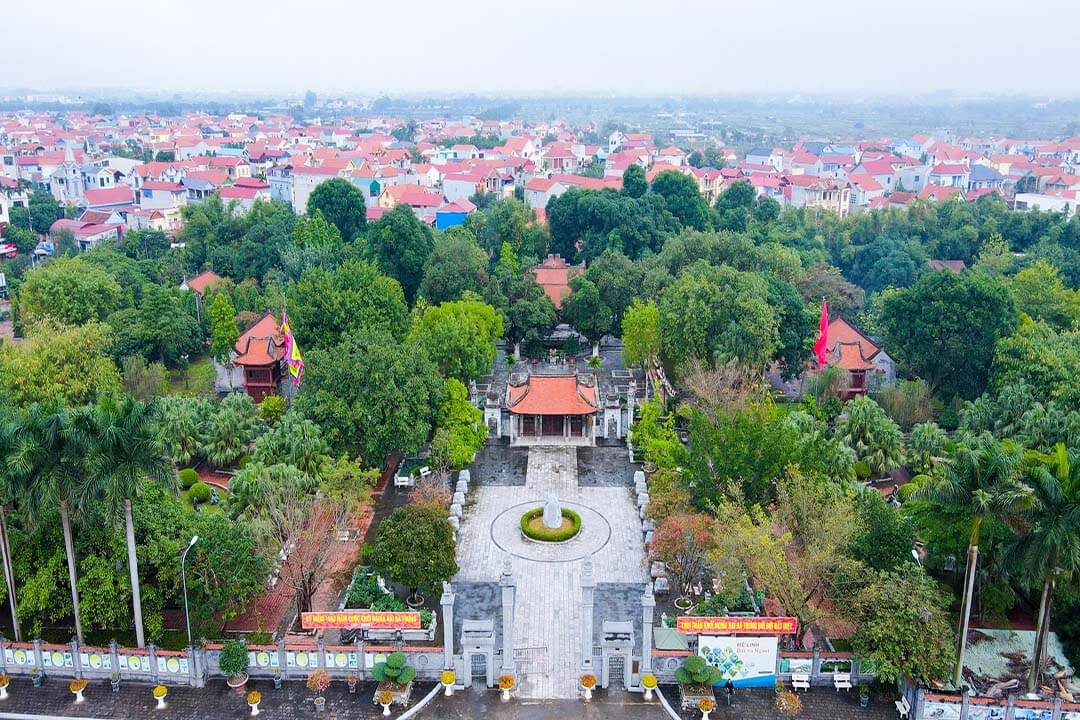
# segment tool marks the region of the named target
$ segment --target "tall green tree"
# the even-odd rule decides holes
[[[1006,548],[1003,564],[1033,586],[1042,586],[1031,667],[1027,679],[1027,692],[1034,692],[1041,683],[1047,649],[1052,603],[1057,584],[1062,581],[1074,587],[1080,571],[1080,461],[1060,443],[1052,454],[1030,452],[1028,456],[1032,466],[1025,478],[1034,490],[1035,502],[1024,528]]]
[[[348,261],[335,269],[311,268],[287,288],[288,310],[293,327],[301,346],[306,349],[327,349],[339,343],[347,334],[359,332],[384,332],[397,339],[403,339],[408,329],[409,315],[401,285],[394,279],[381,274],[372,263],[360,261]]]
[[[347,242],[353,242],[366,228],[366,206],[364,198],[357,186],[343,178],[333,178],[318,184],[309,196],[306,209],[307,216],[314,216],[318,211],[340,231],[341,237]]]
[[[85,458],[92,444],[93,420],[89,411],[82,408],[73,411],[57,404],[46,406],[34,403],[21,418],[21,424],[15,429],[15,449],[7,459],[8,467],[18,484],[18,492],[30,524],[40,523],[52,510],[58,510],[61,520],[76,634],[79,643],[83,642],[72,520],[72,502],[78,500],[81,484],[85,476]]]
[[[459,300],[467,290],[480,295],[487,286],[487,256],[469,230],[453,228],[435,240],[434,249],[425,264],[419,294],[430,304],[436,305],[448,301]]]
[[[622,322],[622,333],[624,361],[628,367],[645,367],[659,359],[661,344],[661,318],[659,309],[653,301],[644,302],[636,298],[627,310]]]
[[[120,285],[106,272],[80,258],[61,258],[36,268],[27,274],[19,290],[19,308],[25,322],[33,323],[48,317],[59,323],[79,326],[91,320],[103,320],[119,306],[121,295]]]
[[[674,170],[667,170],[658,174],[652,183],[651,191],[663,197],[670,212],[686,227],[704,230],[711,226],[710,208],[698,190],[697,182],[693,177]]]
[[[895,353],[902,365],[929,382],[934,389],[947,397],[958,396],[969,399],[978,396],[986,386],[997,341],[1012,332],[1017,323],[1017,315],[1012,298],[1000,280],[976,274],[940,271],[927,273],[913,287],[885,292],[881,303],[880,324],[885,336],[885,346]]]
[[[410,337],[426,350],[427,355],[434,361],[443,375],[467,382],[491,372],[495,357],[495,341],[503,335],[503,319],[493,308],[472,295],[466,295],[465,299],[427,308],[415,323]]]
[[[303,392],[297,400],[296,408],[323,429],[334,451],[359,451],[368,465],[380,466],[391,451],[417,452],[428,437],[436,411],[445,396],[444,382],[425,350],[414,342],[401,343],[385,334],[350,333],[336,347],[308,352]]]
[[[879,677],[886,682],[893,682],[904,676],[924,685],[942,682],[946,677],[953,659],[951,631],[948,610],[950,598],[924,570],[912,563],[907,563],[894,570],[876,574],[871,582],[857,594],[852,609],[857,623],[855,635],[852,639],[853,649],[861,660],[872,663]]]
[[[146,482],[153,482],[171,490],[176,484],[176,475],[148,406],[130,396],[119,400],[104,395],[93,409],[91,446],[86,465],[88,471],[80,489],[79,503],[85,512],[102,511],[113,522],[122,515],[125,528],[137,644],[140,648],[145,646],[145,639],[132,508],[132,499],[140,494]]]
[[[602,336],[612,331],[614,324],[613,311],[603,301],[595,284],[586,277],[580,276],[571,280],[570,284],[571,294],[563,300],[562,318],[592,343],[592,357],[599,357],[599,344]]]
[[[379,525],[369,556],[372,565],[381,576],[410,588],[414,596],[420,588],[434,592],[457,573],[452,526],[445,514],[440,508],[427,504],[411,504],[395,510]]]
[[[987,433],[958,446],[951,462],[936,476],[918,476],[914,497],[938,503],[946,511],[966,521],[969,528],[967,557],[956,662],[953,680],[954,687],[960,687],[964,651],[966,643],[979,550],[980,532],[987,517],[1000,520],[1008,524],[1016,522],[1021,515],[1033,506],[1035,497],[1031,489],[1022,482],[1023,450],[1010,441],[997,442]]]
[[[640,198],[647,192],[648,188],[645,171],[640,165],[632,164],[624,171],[622,192],[632,198]]]
[[[612,312],[612,331],[616,331],[620,328],[624,314],[634,298],[641,294],[644,274],[641,265],[635,263],[622,253],[611,250],[607,250],[591,263],[586,273],[586,278],[595,284],[601,300]]]
[[[221,364],[227,364],[230,359],[230,354],[239,337],[239,331],[236,321],[236,315],[227,293],[218,293],[211,304],[209,311],[211,341],[210,348],[211,356]]]
[[[401,284],[408,302],[412,302],[415,298],[422,278],[424,265],[434,248],[433,230],[418,219],[409,206],[400,204],[371,225],[367,234],[367,250],[370,257],[384,274],[394,278]]]

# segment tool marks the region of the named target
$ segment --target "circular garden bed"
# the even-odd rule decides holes
[[[548,528],[543,521],[544,507],[536,507],[524,513],[520,522],[521,532],[526,538],[541,542],[555,543],[568,541],[580,533],[582,523],[580,515],[575,511],[565,508],[561,508],[562,524],[559,528]]]

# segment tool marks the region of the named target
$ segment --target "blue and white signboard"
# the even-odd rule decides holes
[[[709,664],[720,669],[722,674],[721,685],[730,679],[736,687],[773,687],[776,683],[776,667],[778,648],[778,639],[777,635],[767,636],[718,636],[698,635],[698,652]]]

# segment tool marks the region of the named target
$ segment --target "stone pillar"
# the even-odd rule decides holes
[[[76,678],[82,678],[82,671],[80,659],[80,647],[76,639],[72,639],[70,643],[73,661],[73,667]]]
[[[594,637],[593,622],[594,595],[596,583],[591,560],[586,560],[583,565],[581,581],[582,595],[582,659],[581,666],[584,671],[593,671],[593,658],[592,654]]]
[[[628,382],[627,403],[627,419],[625,424],[620,429],[621,435],[624,437],[628,436],[628,427],[633,424],[636,400],[636,392],[637,388],[636,381],[632,379]]]
[[[515,592],[516,588],[513,576],[511,560],[508,556],[504,561],[503,568],[500,578],[502,601],[502,659],[501,674],[515,675],[513,630],[514,624]]]
[[[355,651],[357,655],[357,673],[360,680],[363,681],[365,677],[365,653],[363,636],[360,634],[355,641]]]
[[[444,581],[442,595],[440,601],[442,612],[444,650],[444,669],[452,669],[454,652],[453,631],[454,625],[453,610],[455,598],[451,584]]]
[[[643,621],[642,628],[642,651],[641,670],[642,674],[652,671],[652,652],[654,611],[656,603],[651,583],[646,585],[642,600]]]

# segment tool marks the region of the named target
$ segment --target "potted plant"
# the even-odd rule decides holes
[[[69,684],[69,691],[75,695],[75,702],[80,703],[84,701],[83,692],[88,684],[86,680],[81,678],[72,680]]]
[[[716,701],[710,698],[707,698],[700,700],[697,706],[702,714],[702,720],[709,720],[709,716],[716,707]]]
[[[0,676],[0,700],[8,698],[7,688],[10,683],[10,678],[6,673],[1,675]]]
[[[388,655],[384,661],[376,663],[372,669],[372,678],[379,682],[378,691],[389,691],[393,696],[395,701],[403,705],[407,703],[411,692],[412,683],[416,675],[416,670],[407,663],[405,654],[401,652],[395,652]]]
[[[346,678],[346,682],[349,689],[349,694],[355,694],[357,686],[359,682],[359,675],[354,672],[349,674]]]
[[[497,680],[499,688],[501,692],[501,700],[505,702],[510,700],[510,692],[515,686],[515,680],[513,676],[508,674],[504,674],[499,676]]]
[[[219,670],[228,677],[227,682],[228,686],[240,694],[244,694],[244,688],[248,680],[246,670],[248,666],[248,651],[246,645],[242,642],[234,640],[225,641],[219,656]]]
[[[456,681],[456,676],[453,670],[444,670],[440,676],[440,682],[443,686],[445,696],[450,697],[453,692],[453,688]]]
[[[859,689],[859,700],[860,706],[864,708],[868,707],[870,699],[870,689],[868,685],[862,685]]]
[[[651,673],[645,673],[641,679],[641,683],[644,690],[644,699],[647,701],[652,701],[652,692],[656,689],[658,682],[656,676]]]
[[[681,707],[688,709],[696,708],[703,699],[714,700],[713,687],[722,677],[721,672],[715,667],[708,664],[704,658],[695,655],[686,658],[676,671],[675,678],[679,685],[681,698]]]
[[[165,699],[168,693],[167,687],[159,684],[152,689],[152,695],[157,701],[156,709],[164,709],[166,706]]]
[[[261,701],[261,694],[258,690],[253,690],[248,692],[245,699],[251,710],[251,715],[254,716],[259,714],[259,704]]]
[[[323,712],[325,708],[326,700],[322,694],[329,686],[331,682],[331,677],[325,670],[319,669],[310,673],[306,682],[308,689],[318,694],[314,699],[314,704],[317,712]]]
[[[112,672],[110,676],[110,682],[111,688],[113,693],[118,693],[120,688],[120,676],[118,672]]]
[[[580,680],[580,684],[584,692],[584,700],[589,702],[592,698],[592,692],[596,685],[597,680],[595,675],[591,673],[586,673],[581,676]]]
[[[280,673],[275,675],[273,679],[274,689],[281,689],[283,681],[282,675]]]
[[[797,715],[802,710],[802,701],[794,691],[790,690],[781,690],[776,696],[774,703],[776,708],[790,717]]]
[[[375,702],[383,708],[383,716],[390,716],[390,707],[394,699],[393,693],[386,689],[377,691],[374,697]]]
[[[33,685],[36,689],[42,687],[44,678],[44,673],[39,669],[35,666],[31,666],[30,671],[32,679]]]

